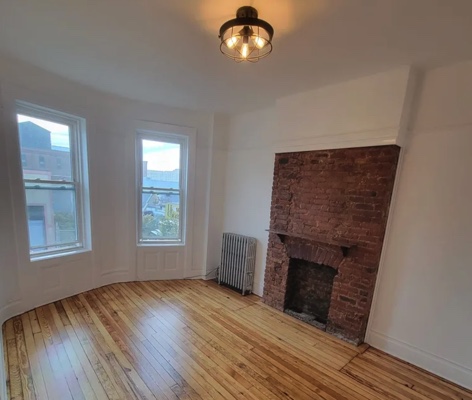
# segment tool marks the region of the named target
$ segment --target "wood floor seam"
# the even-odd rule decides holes
[[[343,371],[352,361],[358,357],[361,353],[354,355],[351,359],[346,362],[339,370],[340,372],[344,372]]]

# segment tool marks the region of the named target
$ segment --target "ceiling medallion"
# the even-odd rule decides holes
[[[221,26],[219,33],[219,37],[221,41],[220,49],[223,54],[237,62],[247,61],[252,62],[256,62],[270,54],[272,50],[272,41],[274,30],[270,24],[265,21],[258,18],[258,13],[256,9],[250,6],[239,7],[236,14],[236,18],[228,21]]]

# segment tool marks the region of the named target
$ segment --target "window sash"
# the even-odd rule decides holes
[[[31,190],[54,191],[64,191],[73,192],[74,196],[74,201],[75,207],[74,211],[76,224],[75,233],[76,231],[77,240],[63,243],[47,243],[43,245],[29,246],[30,254],[36,256],[56,254],[73,249],[80,249],[84,247],[83,227],[80,221],[81,216],[80,213],[79,200],[80,186],[76,183],[69,183],[70,187],[64,187],[64,182],[50,182],[47,184],[56,187],[47,187],[38,185],[36,180],[33,180],[36,186],[29,187],[25,184],[24,190]],[[34,251],[39,249],[46,249],[42,251]],[[26,201],[26,208],[30,205]],[[53,250],[49,249],[53,248]]]
[[[63,190],[76,189],[81,186],[78,182],[70,181],[55,181],[35,179],[23,179],[25,189],[58,190]]]
[[[182,190],[180,189],[157,188],[155,187],[141,187],[141,192],[144,193],[157,194],[161,193],[166,194],[164,193],[174,194],[178,194],[182,192]]]
[[[184,217],[181,215],[182,203],[182,194],[180,189],[159,189],[152,187],[143,187],[140,191],[140,209],[141,211],[139,216],[140,224],[139,239],[140,243],[156,243],[175,242],[182,243],[183,241],[182,235],[183,231],[182,221]],[[179,228],[177,237],[153,238],[154,239],[143,238],[142,225],[143,213],[142,194],[174,194],[179,196]]]

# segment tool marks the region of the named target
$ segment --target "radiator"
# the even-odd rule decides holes
[[[239,291],[244,295],[252,293],[254,274],[256,250],[256,239],[254,238],[232,233],[223,233],[223,238],[221,258],[221,262],[218,275],[218,283]]]

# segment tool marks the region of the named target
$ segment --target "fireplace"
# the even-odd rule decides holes
[[[291,258],[289,264],[284,311],[289,314],[297,318],[321,329],[325,330],[327,325],[334,279],[337,273],[336,269],[329,266],[295,258]]]
[[[400,148],[393,145],[371,147],[276,154],[275,161],[268,248],[264,281],[263,301],[273,307],[305,321],[356,345],[362,343],[365,335],[382,248]]]

